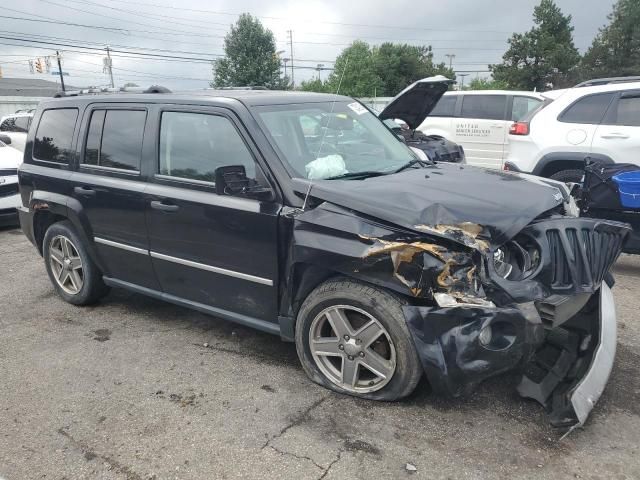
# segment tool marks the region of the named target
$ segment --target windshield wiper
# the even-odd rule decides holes
[[[367,178],[386,175],[390,172],[370,171],[360,171],[358,172],[348,172],[343,174],[325,178],[325,180],[345,179],[362,178]]]
[[[424,160],[418,159],[413,159],[400,167],[394,171],[392,172],[394,173],[398,173],[408,168],[410,168],[416,165],[420,165],[422,167],[426,167],[433,164],[432,163],[432,162]]]

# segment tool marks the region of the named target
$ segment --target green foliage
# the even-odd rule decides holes
[[[577,72],[576,71],[580,56],[573,42],[573,29],[570,15],[564,15],[553,0],[541,0],[540,4],[534,8],[534,20],[535,26],[528,32],[522,34],[516,33],[509,39],[509,48],[503,56],[503,60],[501,64],[489,66],[495,80],[506,83],[510,88],[528,90],[546,90],[551,83],[555,88],[568,86],[574,83]]]
[[[365,42],[357,40],[343,50],[336,60],[334,70],[325,82],[321,82],[317,79],[302,83],[302,90],[336,93],[340,84],[339,93],[346,95],[358,97],[393,96],[412,83],[422,78],[440,74],[452,78],[456,78],[454,72],[446,67],[444,63],[434,65],[431,47],[402,44],[385,43],[372,47]]]
[[[636,0],[618,0],[608,18],[610,23],[601,29],[583,58],[581,66],[581,75],[583,80],[601,77],[636,75],[640,75],[640,2]]]
[[[508,84],[504,81],[500,80],[479,78],[475,78],[470,81],[468,88],[470,90],[505,90],[509,88]]]
[[[224,44],[225,57],[214,61],[213,74],[214,79],[210,86],[217,87],[244,86],[262,86],[272,89],[287,88],[288,80],[280,76],[280,60],[276,52],[276,46],[273,33],[264,27],[259,20],[246,13],[241,15],[236,23],[225,37]]]

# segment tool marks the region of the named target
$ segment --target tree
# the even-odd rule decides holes
[[[618,0],[608,18],[611,23],[600,29],[591,46],[582,59],[581,68],[581,75],[584,80],[593,78],[634,75],[640,75],[640,2],[636,0]]]
[[[139,87],[139,85],[133,82],[128,82],[124,84],[123,87],[127,88],[130,87]]]
[[[369,45],[365,42],[356,40],[348,47],[343,50],[336,60],[333,71],[329,76],[326,82],[325,87],[328,92],[334,93],[338,93],[350,96],[359,97],[375,96],[382,86],[382,83],[376,73],[375,68],[373,54]]]
[[[217,87],[244,86],[262,86],[272,89],[286,88],[288,80],[280,76],[280,59],[276,53],[276,45],[273,33],[262,25],[260,21],[246,13],[241,15],[236,23],[225,37],[224,46],[225,57],[214,61],[213,74],[214,79],[210,86]]]
[[[427,77],[440,74],[452,79],[456,79],[453,71],[446,67],[444,63],[433,65],[433,53],[430,46],[418,46],[403,44],[384,43],[372,50],[376,73],[382,84],[381,91],[376,94],[380,96],[394,96],[409,85],[418,80]]]
[[[469,90],[503,90],[508,89],[508,85],[504,81],[498,80],[492,79],[494,78],[488,79],[478,77],[471,80],[468,87]]]
[[[564,15],[553,0],[541,0],[540,4],[534,8],[534,27],[528,32],[522,34],[516,33],[509,39],[509,48],[503,56],[503,63],[489,66],[495,80],[506,83],[510,88],[529,90],[546,90],[550,83],[554,87],[562,87],[571,85],[574,81],[577,74],[576,67],[580,61],[580,56],[573,42],[573,29],[570,15]]]
[[[431,47],[402,44],[384,43],[379,46],[372,47],[364,41],[356,40],[338,56],[333,71],[325,82],[314,80],[303,82],[301,89],[320,92],[337,92],[340,86],[339,93],[358,97],[393,96],[412,83],[422,78],[440,74],[455,79],[455,75],[453,71],[446,67],[444,63],[434,64]]]
[[[323,93],[328,92],[326,83],[321,80],[317,78],[313,78],[313,79],[301,82],[300,87],[301,90],[306,91]]]

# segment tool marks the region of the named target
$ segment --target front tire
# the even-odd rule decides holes
[[[94,303],[108,293],[109,289],[102,280],[102,274],[90,257],[85,246],[69,221],[63,221],[50,226],[45,234],[43,242],[43,255],[47,272],[52,283],[58,294],[66,301],[75,305],[85,305]]]
[[[391,401],[402,398],[412,393],[421,378],[423,370],[405,321],[401,307],[407,303],[388,291],[353,280],[339,278],[327,281],[315,289],[303,303],[297,317],[296,330],[296,349],[304,370],[312,381],[337,392],[372,400]]]

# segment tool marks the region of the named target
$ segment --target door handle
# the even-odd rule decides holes
[[[179,206],[171,204],[164,203],[161,201],[151,201],[150,205],[154,209],[161,211],[168,212],[174,212],[178,210]]]
[[[95,196],[96,192],[96,191],[88,187],[84,186],[82,187],[74,187],[74,192],[79,195],[87,197]]]
[[[601,138],[608,139],[628,139],[629,135],[623,133],[617,132],[610,132],[601,135]]]

